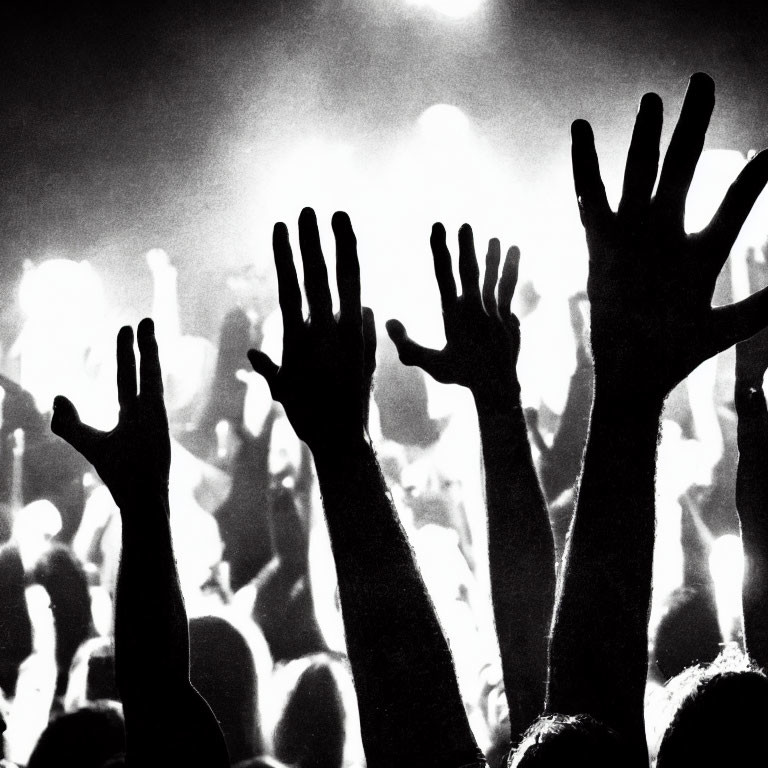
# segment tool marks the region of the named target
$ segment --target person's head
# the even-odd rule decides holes
[[[354,702],[349,699],[352,690],[350,673],[344,662],[328,654],[316,654],[292,662],[283,669],[282,673],[289,686],[273,732],[273,753],[282,762],[301,768],[339,768],[343,765],[349,737],[353,735],[354,728],[347,718],[356,711]]]
[[[616,732],[588,715],[570,715],[546,714],[539,717],[524,735],[520,743],[509,757],[508,768],[558,768],[564,766],[589,766],[593,768],[612,768],[627,764],[628,753],[622,741]]]
[[[768,677],[739,652],[728,648],[711,665],[695,667],[685,671],[668,683],[671,700],[676,706],[670,722],[663,735],[658,749],[657,768],[674,768],[685,766],[704,768],[732,765],[742,768],[768,765],[768,740],[765,729],[768,718]]]
[[[72,713],[64,714],[51,721],[41,736],[27,764],[27,768],[59,768],[63,766],[77,766],[77,768],[102,768],[105,762],[125,751],[125,732],[123,720],[117,709],[107,706],[91,706]]]
[[[261,754],[262,748],[257,706],[257,681],[253,655],[243,635],[228,621],[219,617],[205,616],[190,619],[189,626],[191,667],[190,672],[191,681],[208,703],[219,721],[226,741],[232,763]]]
[[[679,588],[670,595],[665,612],[658,625],[654,642],[654,659],[662,681],[666,682],[694,664],[708,663],[714,661],[722,649],[722,638],[717,613],[717,608],[713,595],[707,591],[688,588]]]

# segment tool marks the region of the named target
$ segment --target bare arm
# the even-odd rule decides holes
[[[572,127],[574,180],[590,256],[588,291],[591,307],[591,339],[595,368],[595,397],[580,489],[557,606],[550,652],[549,710],[570,714],[587,713],[618,730],[632,747],[638,765],[647,764],[642,702],[647,668],[647,621],[651,584],[654,531],[654,481],[656,442],[662,405],[666,394],[701,362],[761,328],[768,318],[768,296],[764,292],[729,307],[711,308],[714,283],[743,222],[768,176],[768,155],[762,153],[746,167],[727,194],[709,227],[689,236],[683,226],[685,201],[714,104],[714,84],[706,74],[693,75],[661,172],[657,192],[651,197],[658,170],[663,104],[655,93],[644,96],[636,119],[618,212],[610,210],[601,179],[590,124],[577,120]]]
[[[768,366],[768,330],[763,330],[736,346],[735,402],[738,419],[737,435],[739,455],[736,489],[736,504],[741,526],[741,532],[745,558],[745,569],[742,597],[743,602],[745,643],[750,656],[763,668],[768,668],[768,562],[768,409],[763,391],[764,374]]]
[[[169,521],[168,484],[170,465],[170,442],[163,398],[162,377],[152,321],[145,318],[138,327],[138,343],[141,356],[140,388],[137,392],[136,368],[131,327],[121,328],[117,341],[119,420],[116,428],[105,434],[82,423],[73,404],[63,396],[55,400],[52,429],[91,462],[113,496],[121,512],[123,544],[115,607],[115,659],[117,682],[124,705],[128,760],[137,764],[183,764],[193,766],[229,766],[229,761],[222,733],[210,708],[190,683],[188,625],[173,554]]]
[[[547,511],[533,464],[516,371],[520,340],[519,322],[510,308],[517,278],[520,251],[515,246],[509,250],[499,281],[500,251],[499,240],[490,240],[482,292],[471,227],[464,225],[459,232],[459,269],[463,294],[458,298],[443,226],[435,224],[431,241],[437,281],[440,290],[447,343],[442,351],[426,349],[411,341],[399,321],[389,321],[387,328],[405,365],[418,365],[438,381],[466,386],[472,392],[478,413],[485,471],[492,600],[503,668],[506,695],[509,705],[512,742],[517,740],[543,709],[546,682],[548,634],[554,601],[554,546]]]
[[[333,316],[330,292],[314,211],[305,208],[299,219],[299,235],[310,318],[304,321],[301,296],[285,224],[276,224],[273,241],[284,330],[283,359],[279,368],[263,353],[251,349],[248,356],[255,370],[265,376],[274,398],[282,404],[298,436],[307,443],[314,457],[337,571],[348,652],[357,689],[364,748],[369,768],[401,766],[473,766],[485,764],[468,725],[455,676],[451,655],[383,480],[367,434],[370,388],[375,362],[375,330],[372,312],[361,306],[356,240],[347,214],[337,212],[332,221],[336,242],[340,311],[337,319]]]

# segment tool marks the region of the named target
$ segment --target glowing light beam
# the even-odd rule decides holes
[[[441,14],[454,19],[459,19],[467,17],[478,10],[482,4],[484,0],[408,0],[409,5],[424,6],[429,7]]]

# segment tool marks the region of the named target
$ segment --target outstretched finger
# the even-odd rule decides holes
[[[499,312],[503,318],[511,313],[511,305],[518,279],[520,256],[520,250],[516,245],[509,248],[506,256],[499,285],[499,293],[498,302]]]
[[[299,217],[299,236],[302,261],[304,269],[305,290],[309,307],[310,320],[316,323],[329,324],[333,321],[332,300],[328,280],[327,270],[322,251],[316,215],[312,208],[307,207],[303,209]]]
[[[151,318],[144,318],[139,324],[137,331],[137,338],[140,357],[139,373],[141,397],[149,396],[159,398],[162,402],[163,390],[163,383],[157,343],[154,330],[154,324]]]
[[[723,351],[733,345],[756,334],[768,325],[768,286],[756,293],[734,304],[713,309],[714,321],[714,339],[717,352]]]
[[[571,126],[572,144],[571,153],[575,190],[579,206],[582,222],[586,226],[598,225],[610,215],[611,211],[601,177],[598,158],[595,147],[593,131],[589,123],[584,120],[575,120]]]
[[[456,302],[457,294],[450,253],[446,244],[446,234],[444,226],[440,222],[433,225],[430,241],[431,249],[433,254],[434,270],[440,294],[443,311],[450,310]]]
[[[482,292],[482,300],[484,308],[487,314],[491,315],[496,314],[497,310],[496,289],[498,278],[500,263],[500,241],[496,238],[492,238],[489,242],[487,252],[483,287]]]
[[[117,367],[117,382],[118,400],[121,414],[130,408],[136,400],[137,392],[136,363],[134,349],[134,334],[131,326],[123,326],[118,333],[116,345]]]
[[[642,97],[636,118],[626,164],[622,196],[618,211],[620,216],[624,217],[636,215],[644,209],[648,207],[658,171],[659,159],[659,147],[663,117],[663,106],[660,97],[654,93],[647,93]]]
[[[764,150],[754,157],[744,168],[728,190],[719,208],[703,234],[703,241],[706,245],[708,258],[717,271],[721,269],[747,217],[768,181],[768,150]]]
[[[81,420],[76,408],[69,399],[63,396],[57,396],[53,403],[53,415],[51,425],[51,430],[68,443],[88,461],[93,464],[98,454],[97,446],[104,433],[85,424]]]
[[[685,212],[685,200],[699,159],[704,146],[705,136],[715,103],[714,82],[710,76],[704,73],[696,73],[690,79],[678,121],[673,133],[663,164],[656,196],[656,206],[682,228]]]
[[[459,228],[459,271],[463,297],[473,303],[480,304],[481,296],[479,282],[479,269],[474,244],[473,233],[470,225],[465,223]]]
[[[356,238],[348,215],[344,212],[336,212],[331,219],[336,242],[336,271],[339,296],[339,312],[340,320],[345,323],[350,323],[357,327],[362,323],[360,273]]]
[[[294,338],[303,326],[302,303],[302,298],[290,243],[287,226],[281,222],[277,222],[273,230],[273,250],[278,283],[278,293],[284,330],[284,334],[287,339]]]
[[[404,365],[420,367],[439,382],[448,382],[444,352],[424,347],[411,340],[402,324],[396,320],[389,320],[386,324],[386,329],[390,338],[396,346],[400,360]]]
[[[270,388],[274,397],[273,385],[279,368],[266,353],[260,351],[255,349],[248,349],[247,356],[255,372],[262,376],[265,380]]]
[[[376,367],[376,361],[377,339],[374,314],[371,308],[367,307],[362,307],[362,319],[364,354],[364,376],[366,381],[371,379]]]

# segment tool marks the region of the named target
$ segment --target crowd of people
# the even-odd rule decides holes
[[[608,205],[590,124],[580,119],[571,126],[574,187],[590,255],[587,290],[570,301],[577,360],[562,413],[524,407],[517,364],[526,326],[513,311],[521,253],[490,239],[482,274],[469,224],[458,231],[457,275],[445,227],[434,224],[430,241],[447,342],[441,350],[420,346],[394,318],[380,339],[372,311],[362,304],[357,242],[348,214],[334,213],[337,312],[313,209],[305,208],[298,221],[303,293],[286,224],[276,223],[272,237],[278,301],[265,290],[226,315],[218,346],[180,333],[174,269],[162,250],[146,255],[155,285],[153,316],[116,334],[116,368],[89,361],[82,329],[96,335],[83,302],[50,330],[39,319],[25,328],[18,381],[0,379],[0,680],[4,765],[24,767],[215,766],[322,768],[601,766],[763,766],[768,760],[768,523],[768,407],[762,390],[768,350],[768,267],[753,254],[747,259],[755,290],[746,300],[712,308],[715,284],[743,224],[768,179],[768,153],[759,153],[744,167],[706,229],[690,235],[684,228],[685,203],[714,106],[714,82],[700,72],[692,76],[669,146],[661,163],[662,102],[651,92],[639,104],[617,211]],[[664,471],[665,446],[702,445],[715,414],[713,374],[700,409],[704,362],[736,345],[733,405],[718,427],[720,450],[692,453],[707,472]],[[450,420],[431,417],[424,376],[468,390],[472,414]],[[718,534],[739,530],[744,572],[708,568]],[[62,313],[61,263],[46,302],[51,318]],[[117,380],[117,404],[109,403],[104,371]],[[45,400],[56,390],[77,396],[56,396],[49,428]],[[679,406],[680,384],[690,377],[688,406]]]

